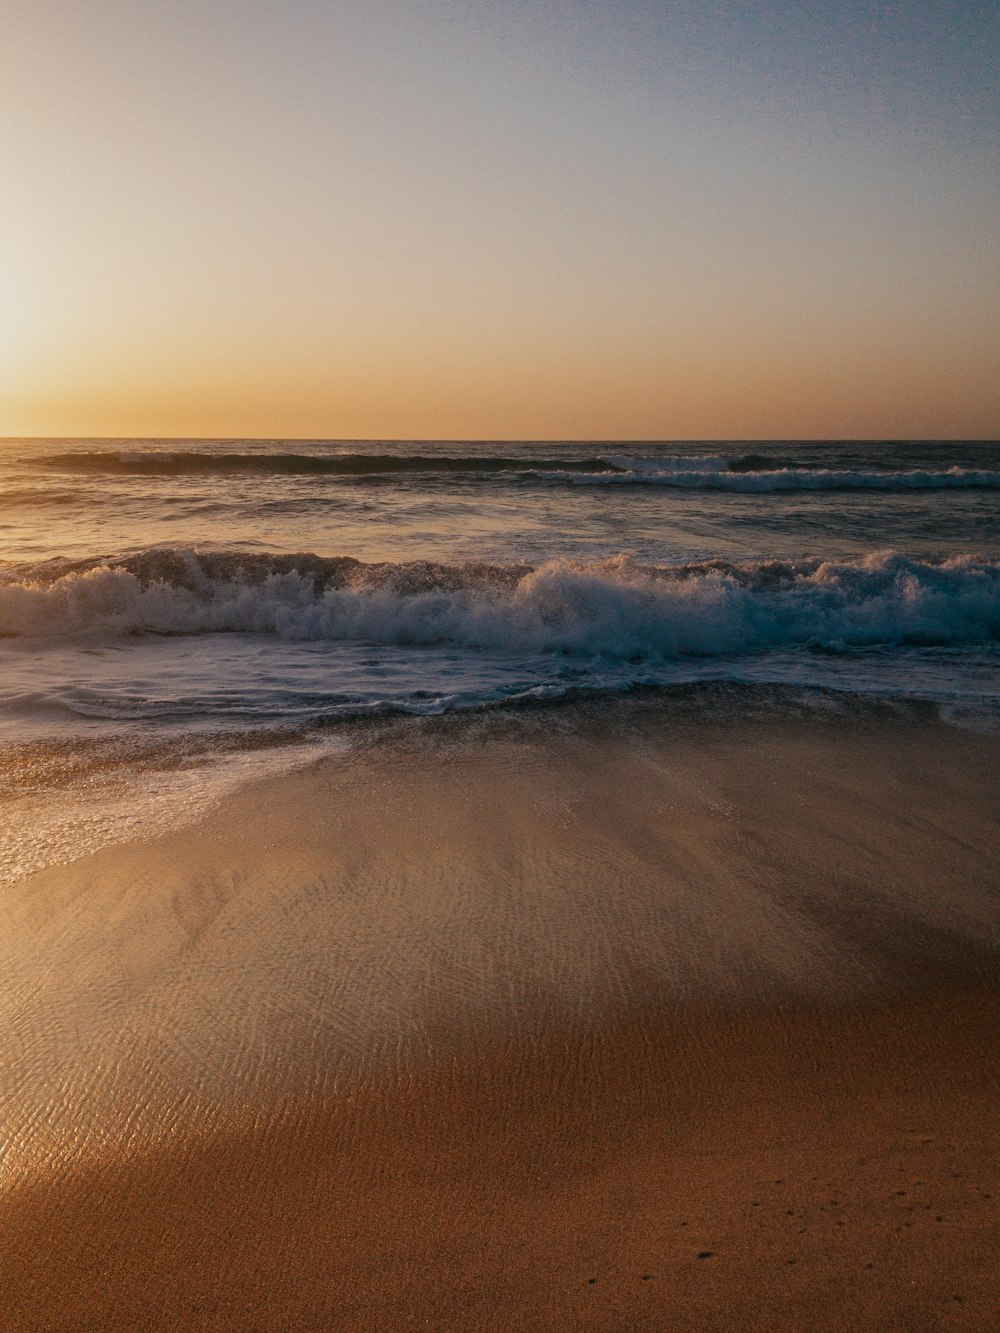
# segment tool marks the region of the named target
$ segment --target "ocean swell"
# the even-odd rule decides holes
[[[737,458],[650,459],[615,456],[608,459],[609,469],[590,473],[566,468],[542,474],[549,480],[575,485],[650,485],[698,491],[717,491],[748,494],[802,491],[858,490],[891,492],[898,491],[960,489],[1000,489],[1000,471],[954,467],[943,470],[874,471],[774,466],[777,462],[758,455],[748,455]]]
[[[565,468],[581,474],[609,469],[608,459],[584,457],[569,459],[479,455],[356,453],[249,452],[147,449],[143,450],[86,450],[50,455],[40,460],[46,467],[67,472],[162,476],[257,474],[288,476],[380,477],[418,473],[463,474],[492,474],[500,472],[527,472]]]
[[[0,579],[0,635],[42,637],[87,633],[102,638],[141,633],[190,635],[230,632],[276,635],[290,640],[359,641],[386,644],[452,644],[500,652],[529,650],[633,660],[738,653],[803,646],[840,651],[873,646],[972,644],[1000,638],[1000,565],[963,556],[932,563],[881,551],[859,559],[749,562],[712,561],[671,566],[640,565],[626,557],[595,563],[554,560],[535,566],[482,564],[364,563],[348,557],[276,556],[230,552],[204,553],[173,548],[100,562],[9,568]]]
[[[750,493],[838,490],[899,491],[968,488],[1000,489],[1000,471],[968,468],[892,470],[853,470],[798,465],[792,460],[760,454],[637,457],[616,454],[570,457],[487,454],[240,452],[225,450],[101,450],[54,453],[38,460],[45,469],[71,473],[115,476],[182,477],[247,475],[285,477],[341,478],[346,482],[388,482],[414,475],[487,479],[506,475],[521,482],[597,486],[648,485],[690,490]]]

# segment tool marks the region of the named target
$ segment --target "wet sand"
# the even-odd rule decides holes
[[[351,754],[234,796],[198,826],[150,843],[116,848],[3,890],[0,1325],[4,1328],[898,1329],[995,1328],[1000,1315],[997,1143],[1000,1137],[996,739],[904,719],[752,719],[710,725],[637,705],[386,726]]]

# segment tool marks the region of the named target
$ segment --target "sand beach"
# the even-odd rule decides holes
[[[6,1329],[991,1329],[999,1319],[998,1230],[997,796],[1000,759],[995,739],[898,710],[687,714],[650,698],[435,719],[395,719],[356,734],[348,752],[228,797],[198,824],[42,872],[4,889],[0,1323]]]

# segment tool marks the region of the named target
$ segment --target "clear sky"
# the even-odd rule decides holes
[[[0,0],[0,169],[0,434],[555,438],[953,437],[1000,436],[1000,7],[995,0],[167,0]]]

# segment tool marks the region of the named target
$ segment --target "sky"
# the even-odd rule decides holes
[[[538,439],[967,438],[1000,436],[1000,7],[992,0],[356,0],[0,0],[0,435]]]

